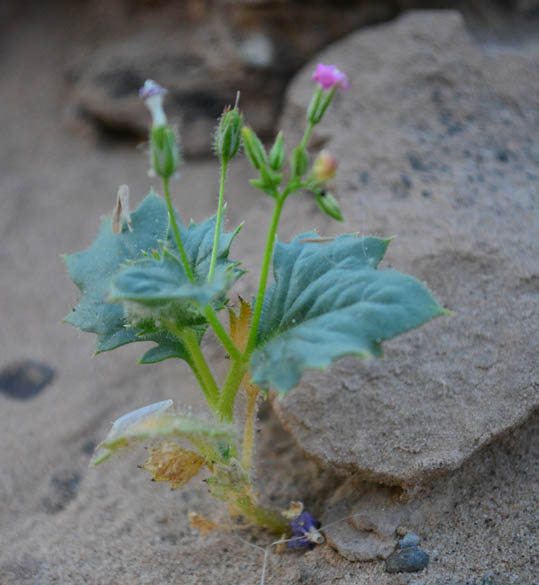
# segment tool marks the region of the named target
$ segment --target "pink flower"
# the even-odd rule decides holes
[[[312,79],[316,82],[320,83],[323,89],[329,89],[335,86],[345,89],[349,87],[347,76],[334,65],[330,65],[318,64],[315,71],[312,76]]]

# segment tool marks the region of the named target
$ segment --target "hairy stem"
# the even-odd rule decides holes
[[[211,471],[214,462],[225,463],[220,453],[208,442],[202,439],[195,436],[190,436],[188,440],[199,452],[205,460]]]
[[[271,263],[276,234],[277,228],[282,210],[286,197],[284,194],[277,198],[268,233],[261,271],[259,280],[258,289],[252,321],[245,353],[248,358],[255,348],[257,332],[262,310],[264,296]]]
[[[167,208],[168,210],[169,218],[175,238],[178,249],[187,275],[190,281],[194,283],[194,276],[186,253],[183,244],[173,207],[171,201],[169,189],[169,182],[168,178],[164,178],[163,183]]]
[[[212,327],[215,333],[232,359],[237,360],[241,360],[242,358],[241,353],[230,337],[219,320],[215,311],[211,305],[207,305],[204,309],[205,316]]]
[[[308,122],[308,124],[301,142],[300,147],[301,149],[305,149],[309,138],[313,128],[315,124],[311,123],[313,122]]]
[[[214,412],[216,409],[219,397],[219,390],[214,378],[209,368],[205,358],[200,348],[198,340],[195,331],[191,329],[186,329],[180,332],[169,327],[170,330],[181,339],[183,340],[188,350],[195,370],[195,374],[200,382],[205,398]]]
[[[250,497],[246,497],[238,498],[234,503],[238,510],[249,520],[259,526],[267,528],[274,534],[281,535],[289,533],[290,529],[288,522],[280,513],[271,509],[263,507],[257,502],[255,497],[251,495]]]
[[[248,374],[244,377],[243,382],[246,392],[247,401],[246,418],[243,435],[242,453],[242,457],[241,461],[243,469],[248,473],[251,471],[254,443],[257,398],[259,393],[258,387],[250,382],[249,376]]]
[[[225,185],[228,162],[223,162],[221,166],[221,172],[219,192],[218,205],[216,217],[216,222],[213,246],[209,270],[207,279],[209,283],[212,279],[215,271],[221,226],[222,221],[224,189]]]
[[[221,416],[223,420],[229,422],[233,420],[234,406],[235,398],[247,369],[247,363],[243,360],[233,360],[232,364],[227,375],[219,400],[217,407],[217,411]]]

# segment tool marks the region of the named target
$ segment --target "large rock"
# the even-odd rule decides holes
[[[328,44],[361,27],[393,18],[407,8],[427,5],[423,0],[320,0],[307,4],[302,0],[218,0],[210,2],[200,0],[147,2],[136,0],[118,0],[108,3],[90,3],[77,9],[80,14],[80,31],[72,32],[80,38],[80,48],[70,59],[67,78],[69,83],[69,118],[79,128],[114,138],[146,136],[147,119],[137,98],[137,91],[146,78],[152,78],[170,89],[167,106],[172,119],[179,124],[185,152],[194,155],[207,154],[211,151],[215,123],[224,106],[234,101],[237,89],[241,90],[241,105],[250,124],[265,137],[272,132],[281,108],[284,89],[289,80],[307,60]],[[524,37],[523,17],[514,16],[535,2],[520,0],[518,9],[513,6],[502,9],[489,2],[470,8],[457,0],[447,0],[443,6],[460,6],[469,22],[486,37],[500,35],[511,23]]]
[[[339,361],[325,374],[309,373],[296,390],[273,404],[279,417],[305,451],[325,468],[352,473],[358,479],[411,488],[458,467],[477,450],[524,421],[538,405],[538,292],[539,276],[537,186],[539,171],[537,58],[516,53],[487,55],[471,41],[458,14],[451,12],[415,12],[389,24],[354,34],[317,57],[316,61],[337,64],[350,77],[351,89],[340,95],[312,141],[324,145],[341,161],[338,188],[348,231],[394,237],[385,263],[427,282],[442,304],[456,313],[451,318],[442,318],[385,345],[386,359],[368,361],[348,358]],[[310,93],[312,64],[299,75],[289,91],[283,127],[300,134]],[[298,214],[286,217],[279,236],[298,232]]]
[[[241,106],[249,123],[263,136],[273,131],[281,106],[281,100],[286,84],[293,75],[316,51],[360,26],[389,19],[400,10],[390,2],[375,2],[371,0],[347,0],[336,7],[330,2],[321,2],[306,11],[304,3],[296,0],[249,2],[222,0],[210,3],[194,0],[183,2],[140,3],[135,0],[121,0],[108,6],[103,15],[103,7],[87,7],[85,16],[92,25],[88,48],[72,58],[68,69],[70,120],[113,136],[145,136],[148,122],[136,93],[147,77],[154,79],[169,89],[167,109],[173,121],[179,123],[185,153],[193,155],[207,154],[211,151],[216,121],[225,106],[234,102],[237,90],[241,90]]]

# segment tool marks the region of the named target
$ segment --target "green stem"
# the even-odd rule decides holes
[[[257,409],[257,400],[259,392],[258,388],[250,382],[247,375],[242,382],[245,389],[247,401],[246,414],[246,418],[244,427],[242,447],[242,456],[241,461],[243,469],[249,474],[251,471],[254,446],[255,428]]]
[[[234,360],[227,375],[219,400],[217,407],[217,411],[221,416],[224,421],[231,422],[233,419],[234,404],[235,398],[247,369],[247,363],[244,361],[238,361]]]
[[[214,462],[225,463],[224,459],[212,445],[208,442],[195,436],[191,435],[192,436],[187,437],[189,441],[199,452],[208,462]]]
[[[258,327],[262,311],[263,302],[274,246],[277,228],[284,203],[287,195],[284,193],[277,199],[270,225],[268,233],[261,271],[259,281],[258,289],[252,321],[246,348],[244,356],[249,357],[255,346]]]
[[[300,148],[305,149],[309,138],[313,128],[315,124],[311,122],[308,122],[308,124],[301,142],[300,144]]]
[[[164,178],[163,181],[165,196],[170,222],[173,230],[177,246],[181,256],[185,271],[190,281],[194,283],[194,276],[186,253],[183,244],[171,201],[169,189],[169,182],[168,178]]]
[[[218,205],[216,217],[216,222],[213,246],[209,270],[207,279],[209,283],[212,279],[215,271],[221,226],[223,210],[223,204],[224,190],[228,163],[223,161],[221,167],[221,172],[219,192]]]
[[[211,305],[206,305],[204,309],[205,316],[212,327],[215,333],[233,360],[241,360],[243,356],[232,340],[219,320],[215,311]]]
[[[289,523],[279,512],[266,508],[260,505],[253,496],[245,496],[236,499],[234,503],[242,514],[249,520],[259,526],[267,528],[273,533],[279,535],[288,534],[290,531]]]
[[[198,372],[197,378],[201,383],[201,387],[208,403],[212,410],[216,411],[219,395],[219,390],[214,378],[209,368],[205,358],[201,350],[195,331],[192,329],[187,329],[180,331],[171,326],[167,327],[176,335],[183,340],[189,352],[195,371]]]

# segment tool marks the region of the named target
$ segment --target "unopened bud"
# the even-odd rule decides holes
[[[243,119],[239,109],[235,106],[234,108],[226,107],[220,119],[216,132],[215,145],[216,153],[225,165],[234,157],[238,150],[241,142],[241,131]]]
[[[318,86],[312,98],[307,111],[307,120],[313,124],[317,124],[321,121],[333,98],[335,92],[335,88],[332,88],[328,91],[324,92],[321,86]]]
[[[329,191],[322,190],[315,192],[315,198],[317,203],[320,208],[325,214],[338,221],[344,221],[337,201],[333,195]]]
[[[284,132],[280,131],[277,136],[269,154],[269,161],[270,167],[274,170],[278,171],[282,167],[285,157],[284,147],[283,142],[283,133]]]
[[[267,166],[267,155],[264,146],[251,128],[244,126],[241,131],[242,137],[242,141],[245,153],[254,168],[259,169]]]
[[[307,169],[309,163],[308,156],[305,151],[305,149],[298,145],[293,151],[290,163],[291,172],[294,177],[302,177],[305,173]]]
[[[153,127],[150,132],[150,152],[152,168],[155,174],[165,179],[167,179],[174,175],[177,171],[179,163],[179,151],[175,135],[171,128],[165,125]]]
[[[313,175],[316,182],[320,183],[324,183],[336,176],[336,172],[338,165],[338,161],[328,153],[330,152],[324,150],[319,155],[313,166]]]

